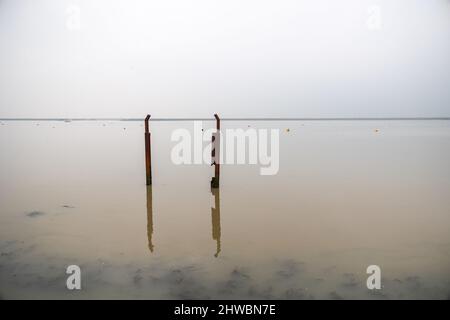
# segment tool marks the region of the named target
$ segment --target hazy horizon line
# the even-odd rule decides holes
[[[235,118],[225,117],[219,119],[222,121],[352,121],[356,120],[363,121],[396,120],[450,120],[450,117],[304,117],[306,118],[298,117],[263,117],[259,118],[251,117]],[[95,117],[93,118],[0,118],[0,121],[68,121],[66,122],[75,121],[143,121],[145,118],[109,118]],[[150,118],[150,121],[215,121],[214,117],[208,118],[168,118]]]

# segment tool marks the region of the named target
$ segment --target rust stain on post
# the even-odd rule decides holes
[[[145,150],[146,170],[146,185],[151,185],[152,183],[151,162],[151,136],[149,130],[149,123],[150,115],[146,115],[148,116],[145,119]]]
[[[214,113],[214,116],[216,120],[216,132],[212,137],[212,147],[213,145],[212,154],[212,163],[215,167],[215,174],[211,181],[211,188],[219,188],[220,174],[220,119],[218,115]]]

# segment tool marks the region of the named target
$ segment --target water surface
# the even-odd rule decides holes
[[[193,129],[193,122],[151,122],[153,173],[153,187],[145,187],[144,144],[143,123],[126,121],[85,121],[68,123],[60,121],[1,121],[0,131],[0,298],[73,298],[266,299],[402,299],[410,298],[447,299],[450,293],[450,121],[387,121],[224,121],[221,128],[280,128],[280,170],[276,176],[261,176],[256,165],[221,165],[221,188],[212,194],[209,184],[213,170],[209,165],[173,165],[170,158],[172,130],[179,128]],[[66,290],[66,267],[72,264],[80,265],[82,272],[82,291]],[[366,288],[366,268],[374,263],[382,269],[382,290],[371,291]],[[213,121],[204,123],[205,128],[214,126]]]

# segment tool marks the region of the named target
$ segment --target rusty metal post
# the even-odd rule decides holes
[[[148,122],[150,118],[150,115],[146,115],[148,116],[145,119],[145,150],[146,170],[146,185],[152,185],[152,181],[151,162],[151,136],[149,130],[149,124]]]
[[[215,174],[211,181],[211,188],[219,188],[220,172],[220,119],[217,114],[213,114],[216,120],[216,132],[212,137],[212,163],[215,167]]]

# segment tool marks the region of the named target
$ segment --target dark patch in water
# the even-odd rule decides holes
[[[173,269],[166,272],[160,277],[152,277],[151,282],[163,284],[169,287],[168,293],[170,299],[211,299],[206,293],[207,289],[203,286],[202,281],[199,281],[195,275],[197,268],[195,265],[190,266],[185,266],[178,268]]]
[[[286,260],[281,264],[281,268],[275,273],[279,276],[283,278],[291,278],[297,274],[301,271],[303,271],[303,263],[300,263],[293,260]]]
[[[356,286],[361,283],[358,281],[356,276],[352,273],[346,273],[342,276],[344,277],[344,282],[341,284],[345,287],[356,287]]]
[[[1,252],[0,256],[11,256],[13,253],[14,252]]]
[[[186,273],[179,269],[173,269],[175,270],[170,271],[166,279],[171,283],[174,284],[183,283],[181,282],[185,281]]]
[[[61,207],[70,209],[74,209],[75,207],[76,206],[66,205],[62,205]]]
[[[236,280],[245,280],[250,278],[250,276],[241,269],[235,268],[231,273],[231,277]]]
[[[135,286],[140,285],[141,281],[142,281],[142,274],[141,276],[142,270],[140,269],[138,269],[135,273],[133,277],[133,282]]]
[[[230,274],[230,275],[229,279],[224,282],[219,284],[219,293],[224,294],[233,294],[236,290],[241,289],[245,286],[250,279],[250,277],[247,273],[242,270],[238,268],[234,268]]]
[[[337,292],[334,291],[329,293],[329,297],[334,300],[342,300],[343,298],[342,296],[337,293]]]
[[[27,216],[32,218],[41,216],[45,214],[45,212],[39,211],[32,211],[26,214]]]
[[[173,298],[178,299],[211,299],[205,292],[207,291],[205,287],[188,272],[181,270],[175,270],[171,273],[174,277],[169,293]]]

